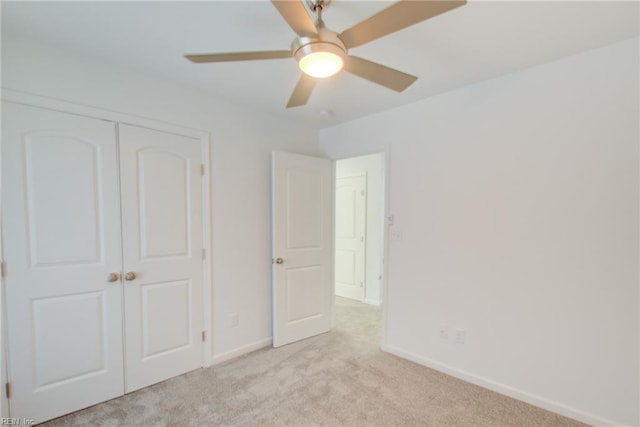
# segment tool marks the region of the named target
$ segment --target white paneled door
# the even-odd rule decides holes
[[[275,151],[272,158],[273,262],[272,294],[273,300],[273,345],[276,347],[329,331],[332,323],[331,314],[333,292],[332,279],[332,165],[330,160]]]
[[[366,176],[361,176],[345,177],[336,179],[336,207],[335,232],[336,236],[335,259],[335,269],[336,295],[364,302],[365,294],[365,267],[366,211]]]
[[[198,368],[203,365],[203,239],[201,149],[199,140],[160,131],[10,103],[3,103],[2,122],[3,245],[7,269],[5,278],[8,333],[8,373],[12,388],[9,416],[42,422]]]
[[[203,285],[201,163],[200,144],[199,140],[144,128],[121,124],[119,128],[122,205],[126,349],[126,392],[132,391],[202,366]]]
[[[12,382],[11,415],[43,421],[123,394],[122,323],[120,215],[115,130],[114,123],[3,102],[2,121],[2,181],[4,250],[7,266],[6,293],[9,339],[9,363]]]

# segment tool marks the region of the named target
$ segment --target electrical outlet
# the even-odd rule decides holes
[[[456,329],[456,331],[455,342],[458,344],[463,344],[465,343],[466,333],[464,329]]]
[[[440,339],[447,340],[448,338],[448,325],[444,324],[441,324],[439,328],[439,335]]]
[[[401,241],[402,239],[402,232],[398,230],[392,230],[391,233],[391,240],[394,241]]]
[[[237,313],[232,313],[230,317],[230,321],[231,327],[237,327],[239,324],[239,314]]]

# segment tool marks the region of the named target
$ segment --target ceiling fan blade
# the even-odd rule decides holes
[[[289,108],[294,107],[301,106],[306,104],[316,84],[317,80],[309,75],[303,73],[297,83],[286,107]]]
[[[413,83],[417,80],[417,77],[405,73],[361,58],[349,55],[345,63],[345,70],[353,74],[398,92],[402,92]]]
[[[272,0],[273,4],[295,33],[302,37],[316,37],[318,34],[316,27],[312,18],[311,18],[302,2],[298,0]]]
[[[347,48],[352,48],[369,42],[420,22],[466,4],[466,0],[401,0],[369,18],[342,32],[339,36]]]
[[[211,54],[190,54],[184,55],[187,59],[195,63],[229,62],[232,61],[257,60],[287,58],[291,57],[291,50],[281,50],[279,51],[268,51],[246,52],[225,53]]]

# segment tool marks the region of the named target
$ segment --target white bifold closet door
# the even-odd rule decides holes
[[[8,370],[11,383],[10,416],[44,421],[120,395],[202,366],[203,279],[202,274],[201,154],[199,140],[138,127],[10,103],[3,103],[2,153],[3,237],[7,274],[5,278],[8,339]]]

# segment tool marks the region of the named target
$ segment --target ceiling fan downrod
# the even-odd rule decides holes
[[[322,11],[327,8],[330,4],[332,0],[306,0],[308,7],[312,11],[316,14],[316,26],[320,27],[324,25],[322,21]]]

